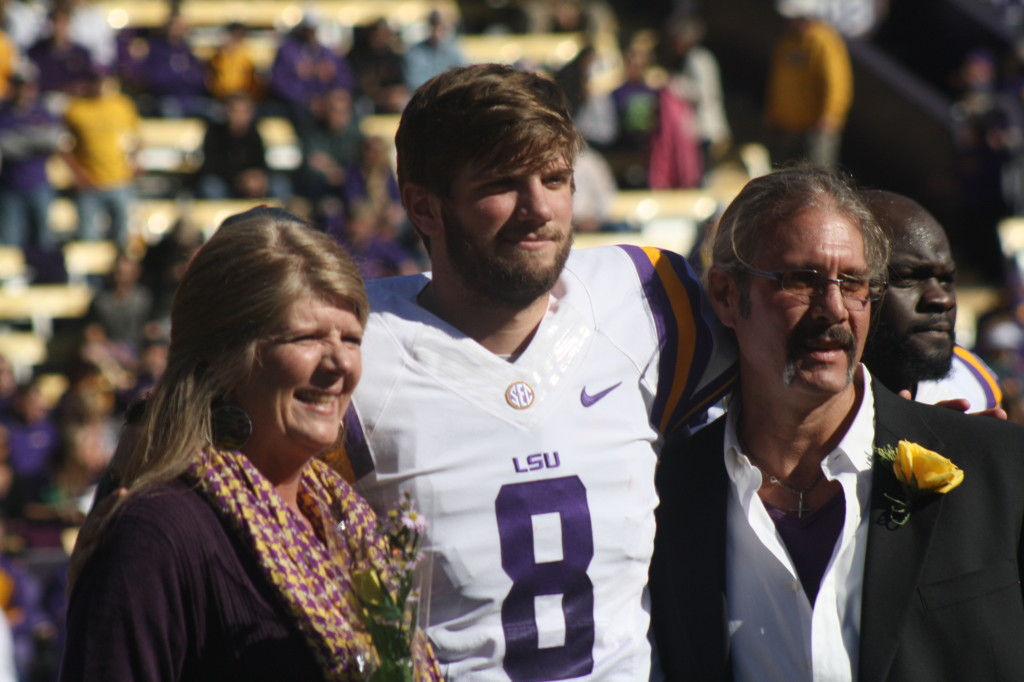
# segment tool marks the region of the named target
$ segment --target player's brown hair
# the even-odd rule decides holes
[[[585,142],[571,117],[568,102],[561,88],[550,79],[534,73],[496,64],[479,64],[450,70],[433,78],[418,89],[404,110],[396,136],[398,184],[414,183],[441,197],[448,197],[455,177],[467,164],[496,173],[538,170],[561,158],[572,166]]]

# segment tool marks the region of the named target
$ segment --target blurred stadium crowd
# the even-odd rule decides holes
[[[199,0],[0,0],[0,544],[0,603],[13,635],[17,680],[53,680],[61,647],[66,553],[90,503],[93,487],[112,454],[125,408],[159,377],[167,352],[169,308],[176,284],[189,258],[224,217],[257,203],[282,205],[308,218],[351,250],[368,278],[410,273],[429,267],[402,209],[393,168],[392,138],[400,111],[417,85],[453,65],[497,60],[546,71],[563,86],[590,147],[576,168],[576,224],[580,246],[604,240],[658,243],[697,255],[701,239],[742,182],[781,161],[767,116],[769,59],[738,68],[730,48],[730,21],[756,32],[771,47],[788,32],[783,16],[811,17],[851,50],[855,64],[835,135],[839,165],[855,157],[863,132],[846,113],[870,98],[859,87],[858,47],[898,34],[908,3],[747,0],[729,4],[732,18],[715,4],[686,0],[640,3],[587,0],[322,0],[318,2]],[[1024,53],[999,40],[963,48],[944,77],[952,164],[945,189],[965,198],[971,221],[947,225],[962,268],[960,343],[977,351],[1000,374],[1011,418],[1024,423],[1024,284],[1018,262],[1024,246],[1014,215],[1024,214]],[[992,0],[969,8],[1013,37],[1021,31],[1020,5]],[[880,183],[863,164],[850,163],[870,183]]]

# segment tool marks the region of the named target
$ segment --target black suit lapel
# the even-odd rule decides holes
[[[927,553],[941,506],[942,495],[926,496],[917,501],[905,526],[897,526],[889,521],[888,514],[892,503],[885,494],[902,499],[903,493],[889,466],[876,460],[872,477],[872,487],[862,601],[859,678],[873,681],[885,679],[900,641],[903,619],[917,590],[922,562]],[[940,451],[941,445],[928,427],[907,406],[907,402],[887,390],[876,381],[873,385],[875,396],[875,447],[895,446],[899,440],[909,440]]]
[[[727,616],[725,597],[725,576],[726,504],[728,497],[728,478],[725,470],[722,447],[725,418],[703,429],[686,444],[665,447],[657,478],[661,504],[656,514],[658,524],[655,556],[652,565],[652,611],[659,651],[668,680],[688,679],[715,680],[729,679]]]

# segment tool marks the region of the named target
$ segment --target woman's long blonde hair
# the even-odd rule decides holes
[[[171,338],[166,371],[147,400],[139,436],[131,456],[120,472],[123,485],[134,491],[175,479],[185,471],[201,448],[212,442],[211,411],[214,402],[225,398],[251,374],[257,361],[257,343],[278,326],[294,301],[308,296],[351,309],[365,326],[369,307],[362,278],[348,254],[334,240],[282,209],[259,207],[228,218],[193,258],[175,295],[171,316]]]

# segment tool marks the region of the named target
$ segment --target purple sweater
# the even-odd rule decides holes
[[[223,525],[211,506],[200,493],[180,482],[169,484],[127,504],[110,525],[74,589],[69,606],[67,641],[60,679],[65,682],[81,680],[230,680],[267,681],[324,679],[311,650],[248,551]]]
[[[321,95],[332,89],[339,88],[352,92],[355,87],[355,77],[347,60],[322,44],[316,43],[311,44],[288,38],[281,45],[276,55],[271,69],[270,88],[276,95],[287,102],[306,105],[316,96]]]
[[[57,48],[51,40],[45,39],[38,42],[28,49],[27,56],[38,68],[38,84],[40,91],[62,90],[87,77],[92,69],[92,63],[89,51],[83,46],[76,44],[63,48]]]
[[[0,188],[20,192],[30,192],[49,185],[46,169],[47,161],[56,149],[61,127],[57,120],[40,103],[24,108],[9,104],[0,106],[0,152],[2,156],[0,163]]]
[[[193,54],[189,45],[184,42],[171,42],[164,38],[155,38],[149,44],[149,52],[144,63],[145,84],[149,93],[158,96],[176,96],[180,97],[199,96],[206,94],[205,81],[205,65]]]

